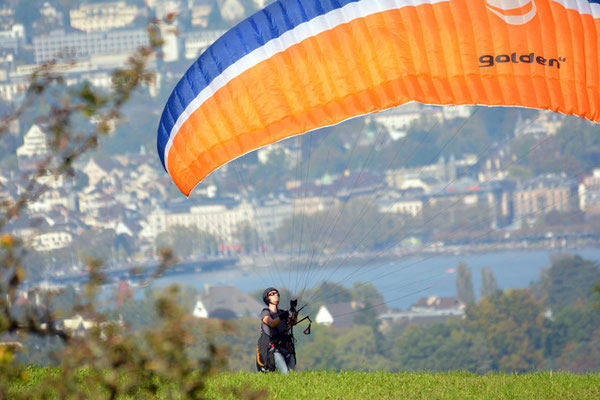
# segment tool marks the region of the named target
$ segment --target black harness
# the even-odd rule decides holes
[[[261,328],[261,334],[258,340],[257,346],[256,363],[258,372],[270,372],[275,371],[274,353],[277,349],[285,358],[287,363],[291,360],[291,356],[296,357],[295,346],[296,339],[293,334],[293,327],[304,320],[310,321],[308,327],[304,330],[304,334],[310,334],[311,320],[309,315],[298,321],[298,314],[303,308],[296,310],[297,301],[294,300],[290,302],[290,313],[291,317],[288,329],[283,332],[271,335],[266,334]],[[262,310],[269,310],[267,307]]]

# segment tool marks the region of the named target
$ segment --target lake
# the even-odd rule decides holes
[[[297,294],[301,294],[303,288],[311,288],[325,280],[342,284],[350,288],[355,282],[372,283],[383,295],[390,308],[407,309],[421,297],[436,296],[456,296],[456,269],[460,261],[466,263],[472,270],[475,295],[479,296],[481,284],[481,268],[490,267],[500,288],[507,289],[528,287],[530,282],[538,280],[543,269],[551,265],[550,257],[562,253],[577,254],[586,259],[600,262],[600,249],[564,249],[560,251],[553,250],[517,251],[509,251],[464,255],[438,255],[408,258],[395,261],[375,262],[340,266],[335,264],[325,267],[309,267],[292,270],[262,267],[251,271],[229,270],[194,273],[162,277],[154,283],[159,286],[164,286],[174,283],[191,286],[202,291],[206,285],[233,285],[245,292],[254,292],[270,286],[280,287],[285,286]]]

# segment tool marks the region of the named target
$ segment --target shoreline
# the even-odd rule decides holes
[[[587,240],[574,243],[565,243],[557,244],[555,240],[551,245],[545,242],[539,243],[521,242],[499,243],[476,245],[439,245],[435,246],[429,245],[418,247],[395,249],[385,251],[344,253],[340,253],[332,255],[323,255],[311,258],[301,255],[290,261],[290,253],[265,253],[265,255],[243,256],[233,265],[228,269],[238,269],[244,271],[254,268],[267,268],[275,264],[280,268],[285,264],[284,269],[292,269],[309,265],[329,266],[333,263],[342,261],[342,264],[355,265],[359,263],[365,263],[395,261],[401,261],[421,256],[467,256],[480,254],[516,251],[552,251],[568,253],[575,253],[579,250],[590,249],[600,249],[600,241],[594,240]]]
[[[202,267],[203,259],[183,259],[153,279],[177,276],[183,274],[217,271],[238,272],[242,274],[254,273],[274,267],[281,270],[292,271],[296,269],[334,268],[338,269],[355,267],[361,264],[365,266],[370,264],[410,260],[414,258],[431,258],[441,256],[467,256],[516,251],[521,252],[550,251],[568,254],[587,249],[600,249],[600,241],[594,240],[583,240],[559,241],[549,240],[531,243],[527,241],[470,245],[457,245],[431,244],[420,246],[404,247],[384,251],[325,254],[317,257],[297,256],[292,261],[289,253],[269,253],[218,258],[224,262],[216,269]],[[156,264],[148,262],[145,266],[133,263],[127,267],[107,268],[104,272],[112,277],[105,284],[115,283],[117,277],[126,277],[130,279],[142,281],[156,268]],[[86,283],[88,275],[82,272],[77,274],[57,276],[48,276],[38,282],[32,282],[34,287],[45,282],[57,285],[63,285],[71,283],[77,284]],[[129,275],[131,270],[140,269],[145,272],[139,275]]]

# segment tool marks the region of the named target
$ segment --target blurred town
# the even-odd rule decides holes
[[[101,254],[110,268],[116,269],[155,263],[161,245],[172,244],[183,261],[217,262],[213,265],[256,263],[253,253],[287,251],[281,231],[294,215],[316,216],[354,201],[373,207],[377,215],[393,216],[402,230],[391,232],[385,243],[341,247],[340,252],[399,256],[418,251],[441,251],[479,247],[584,246],[595,245],[599,237],[595,220],[600,214],[600,170],[581,163],[580,168],[523,168],[523,152],[517,153],[517,142],[529,150],[570,128],[571,120],[551,112],[531,111],[503,115],[508,140],[482,141],[484,151],[461,150],[432,152],[432,162],[406,163],[392,162],[372,167],[329,167],[331,154],[312,157],[319,148],[296,138],[265,148],[241,162],[244,167],[226,166],[223,172],[210,177],[189,199],[177,192],[158,160],[153,142],[164,99],[185,70],[224,31],[265,5],[264,1],[220,0],[150,0],[142,1],[90,2],[49,1],[32,11],[32,1],[7,1],[0,8],[0,98],[2,110],[10,112],[22,101],[30,74],[41,64],[57,59],[68,87],[88,82],[101,91],[111,88],[111,71],[124,65],[130,53],[149,42],[145,26],[151,18],[162,18],[171,13],[179,15],[174,27],[165,25],[163,57],[154,61],[155,80],[139,98],[125,132],[116,129],[112,152],[96,152],[75,164],[74,177],[43,176],[37,180],[49,190],[27,205],[26,211],[7,225],[5,230],[23,238],[47,266],[44,274],[48,278],[84,273],[88,254]],[[478,112],[473,106],[437,107],[411,103],[344,126],[357,134],[347,135],[332,128],[324,137],[337,137],[346,153],[363,148],[364,160],[372,156],[368,149],[394,149],[425,124],[461,134],[455,128]],[[23,176],[36,169],[39,161],[48,157],[51,133],[31,119],[23,118],[13,124],[2,148],[2,168],[0,172],[0,200],[7,205],[24,190]],[[265,171],[257,181],[246,177],[255,171]],[[540,156],[551,164],[554,153]],[[476,135],[468,139],[474,144],[479,140]]]

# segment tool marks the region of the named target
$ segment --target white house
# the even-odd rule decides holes
[[[16,153],[19,161],[19,165],[26,163],[32,159],[39,160],[46,156],[50,153],[49,138],[41,129],[38,125],[33,124],[24,136],[23,141],[23,145],[17,148]]]
[[[77,206],[77,201],[75,193],[68,191],[63,188],[50,188],[43,192],[37,199],[30,201],[27,205],[28,210],[34,212],[47,212],[57,207],[63,207],[70,210],[75,210]]]
[[[473,107],[469,106],[444,106],[444,107],[425,105],[415,102],[411,102],[395,108],[372,114],[368,117],[378,124],[385,127],[393,140],[397,140],[405,136],[412,123],[413,123],[424,117],[434,120],[438,120],[460,118],[467,118],[473,113]]]
[[[98,210],[102,208],[110,207],[116,205],[116,201],[114,196],[103,193],[103,192],[92,187],[92,188],[89,187],[78,193],[79,206],[80,212],[85,214],[89,214],[91,215]]]
[[[330,311],[326,306],[322,305],[319,309],[315,317],[315,322],[325,325],[329,325],[328,326],[332,325],[332,324],[334,320],[333,316]]]
[[[321,306],[316,314],[314,322],[325,325],[332,326],[339,328],[351,328],[354,324],[354,318],[360,306],[355,302],[344,302],[342,303],[336,303]]]
[[[320,307],[315,317],[314,322],[325,325],[332,326],[338,328],[350,328],[354,326],[356,317],[361,312],[373,313],[377,316],[386,313],[388,310],[387,306],[380,300],[374,300],[375,304],[365,307],[365,305],[355,301],[330,304],[324,305]]]
[[[75,314],[75,315],[62,321],[62,326],[64,330],[69,332],[73,335],[81,337],[85,335],[87,331],[98,326],[98,322],[91,316],[84,316],[80,314]],[[109,321],[100,323],[100,327],[104,327],[108,325]]]
[[[58,249],[66,247],[71,244],[73,238],[71,233],[61,229],[56,229],[41,234],[37,236],[33,239],[33,246],[36,251],[49,251]]]
[[[209,316],[209,312],[202,301],[202,300],[198,299],[195,305],[193,310],[192,315],[197,318],[208,318]]]
[[[129,26],[133,23],[140,11],[136,5],[129,5],[124,1],[117,1],[115,2],[106,2],[95,4],[81,4],[79,7],[71,9],[69,13],[71,26],[76,29],[87,32],[98,31],[102,31]]]
[[[246,316],[253,317],[258,317],[264,306],[255,299],[233,286],[212,286],[208,285],[199,295],[193,310],[193,315],[198,318],[213,318],[226,319],[237,318]]]
[[[101,180],[107,181],[109,184],[114,185],[125,175],[126,171],[125,167],[119,162],[108,160],[97,160],[91,157],[82,169],[84,173],[88,176],[88,186],[96,186]]]

